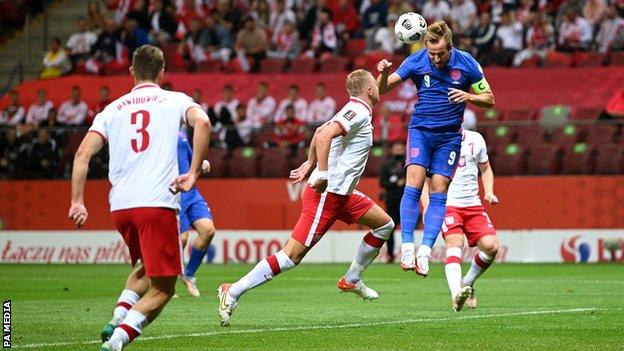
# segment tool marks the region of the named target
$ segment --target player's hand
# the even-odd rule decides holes
[[[489,204],[494,205],[498,204],[499,202],[499,201],[496,195],[492,193],[486,193],[484,196],[484,200],[488,202]]]
[[[309,175],[312,169],[313,163],[308,161],[304,161],[297,169],[291,170],[289,178],[290,178],[293,184],[295,184],[303,182]]]
[[[311,186],[315,191],[319,193],[323,193],[326,190],[328,182],[327,179],[317,179]]]
[[[68,215],[69,218],[76,224],[77,228],[79,228],[83,225],[84,225],[88,217],[88,213],[84,204],[80,203],[75,203],[71,205]]]
[[[465,91],[458,89],[453,88],[449,88],[448,96],[449,100],[449,102],[454,103],[464,103],[468,101],[471,94]]]
[[[209,173],[211,170],[211,165],[209,161],[207,160],[203,160],[201,168],[203,174]]]
[[[392,65],[392,63],[386,59],[383,59],[378,63],[377,68],[379,73],[388,73],[390,68]]]
[[[170,184],[170,191],[175,194],[180,191],[187,192],[191,190],[195,184],[196,180],[197,180],[197,176],[191,173],[187,173],[179,176]]]

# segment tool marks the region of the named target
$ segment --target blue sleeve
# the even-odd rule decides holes
[[[466,57],[467,59],[467,69],[470,80],[470,84],[472,84],[476,83],[485,77],[482,69],[479,63],[472,56],[468,54]]]
[[[416,71],[415,59],[414,61],[413,56],[408,56],[399,67],[395,73],[397,73],[403,81],[404,81],[412,76],[411,75]]]

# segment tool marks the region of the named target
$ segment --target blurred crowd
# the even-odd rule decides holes
[[[318,0],[314,1],[292,0],[92,0],[87,2],[85,16],[77,19],[75,32],[66,40],[54,38],[44,59],[42,77],[55,77],[69,72],[79,66],[90,73],[99,73],[103,65],[118,65],[125,67],[135,48],[147,43],[162,45],[177,44],[170,63],[189,62],[196,64],[213,61],[230,64],[243,71],[257,71],[261,61],[267,57],[293,59],[301,57],[320,58],[329,55],[344,55],[350,41],[357,39],[364,40],[366,53],[378,51],[403,55],[420,48],[420,43],[410,47],[403,45],[394,35],[394,24],[402,13],[413,11],[420,13],[429,21],[444,20],[452,25],[456,47],[472,52],[483,65],[494,64],[506,66],[517,65],[532,58],[541,59],[555,51],[594,51],[606,53],[624,48],[624,0],[386,0]]]

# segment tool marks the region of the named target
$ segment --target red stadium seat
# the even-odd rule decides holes
[[[518,144],[525,145],[531,145],[540,143],[544,141],[544,132],[540,126],[530,125],[532,126],[519,126],[517,130],[517,135],[516,140]]]
[[[598,148],[596,148],[596,156],[594,173],[599,174],[624,174],[624,145],[612,144],[608,144],[606,145],[602,145]]]
[[[552,134],[550,141],[553,144],[566,148],[573,145],[577,143],[581,134],[582,129],[578,126],[571,124],[564,127],[556,129]]]
[[[584,143],[578,143],[564,149],[564,154],[562,158],[562,174],[587,174],[591,173],[593,148]]]
[[[481,109],[477,110],[477,117],[478,121],[497,121],[501,120],[503,115],[502,111],[493,108],[485,110]]]
[[[529,59],[524,61],[523,61],[520,67],[527,68],[535,68],[540,66],[541,62],[540,58],[536,56],[534,56]]]
[[[282,58],[267,58],[262,60],[260,64],[260,73],[280,73],[284,71],[287,61],[286,59]]]
[[[495,151],[496,157],[490,160],[495,173],[498,175],[520,175],[524,173],[525,165],[524,150],[522,145],[515,144],[500,145]]]
[[[596,52],[575,52],[573,56],[574,65],[578,67],[598,67],[602,65],[605,60],[605,54]]]
[[[573,119],[578,120],[596,120],[604,108],[602,107],[578,107],[575,112],[572,116]]]
[[[592,125],[584,127],[586,131],[584,141],[589,144],[598,145],[596,146],[608,144],[614,142],[619,129],[619,125],[603,124],[597,125]]]
[[[209,60],[208,61],[200,63],[195,66],[195,72],[217,72],[221,70],[222,65],[221,61]]]
[[[346,57],[331,55],[321,61],[320,70],[322,72],[341,72],[346,71],[348,62],[349,64],[349,59]]]
[[[366,40],[364,39],[352,39],[346,42],[345,52],[348,56],[353,57],[364,54],[366,44]]]
[[[371,177],[379,177],[381,169],[387,160],[386,153],[386,149],[380,146],[376,146],[371,149],[366,166],[364,172],[364,176]]]
[[[231,159],[227,161],[229,167],[230,176],[234,178],[251,178],[257,176],[259,154],[259,150],[251,147],[243,147],[234,150]]]
[[[529,148],[529,155],[527,159],[527,173],[533,175],[550,175],[557,174],[559,166],[558,159],[561,147],[554,145],[542,143],[542,144],[531,145]]]
[[[128,73],[128,67],[129,67],[127,62],[121,62],[113,61],[103,66],[103,73],[106,75],[127,75]]]
[[[228,149],[218,148],[209,148],[206,158],[211,164],[211,171],[205,175],[205,177],[212,178],[224,178],[227,174],[227,167],[226,158],[228,153]]]
[[[486,139],[488,143],[492,149],[496,149],[497,146],[502,145],[506,145],[510,143],[515,139],[515,135],[516,131],[515,127],[511,127],[506,125],[501,125],[497,126],[490,126],[484,129],[484,133],[483,134],[487,136]]]
[[[290,71],[294,73],[310,73],[314,71],[316,66],[316,60],[308,58],[297,58],[291,62]]]
[[[288,158],[292,151],[288,148],[275,147],[263,151],[263,155],[260,164],[259,176],[265,178],[287,178],[289,171],[289,162]]]
[[[572,66],[573,62],[572,55],[570,54],[554,51],[550,51],[547,56],[545,63],[545,67],[568,67]]]
[[[525,107],[521,107],[508,110],[506,114],[504,115],[503,120],[508,121],[528,121],[534,119],[536,115],[536,111],[533,109]]]
[[[610,65],[619,66],[620,66],[624,65],[624,52],[620,51],[621,52],[614,52],[611,54],[610,61]]]
[[[301,164],[307,160],[308,156],[309,148],[306,147],[306,148],[298,150],[295,153],[289,160],[289,165],[290,169],[294,169],[298,168]]]

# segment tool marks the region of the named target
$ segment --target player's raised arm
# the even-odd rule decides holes
[[[479,168],[482,174],[481,179],[482,177],[482,182],[484,190],[484,199],[492,205],[496,205],[499,201],[497,197],[494,193],[494,174],[491,166],[488,160],[485,162],[479,164]]]
[[[395,73],[390,74],[390,68],[392,67],[392,63],[385,59],[382,59],[378,64],[377,69],[380,74],[377,78],[377,83],[379,90],[379,94],[384,94],[390,91],[404,81],[399,74]]]
[[[84,204],[84,190],[90,161],[93,156],[99,152],[104,145],[104,137],[94,132],[89,132],[82,141],[75,155],[72,172],[71,183],[71,205],[68,216],[79,228],[85,223],[88,217],[88,213]]]
[[[200,107],[190,107],[186,113],[186,120],[189,126],[194,128],[193,141],[193,154],[191,163],[189,173],[184,175],[180,175],[174,182],[176,187],[180,190],[185,192],[190,190],[194,185],[196,180],[202,172],[202,164],[206,156],[209,144],[212,127],[209,119],[205,112]]]

